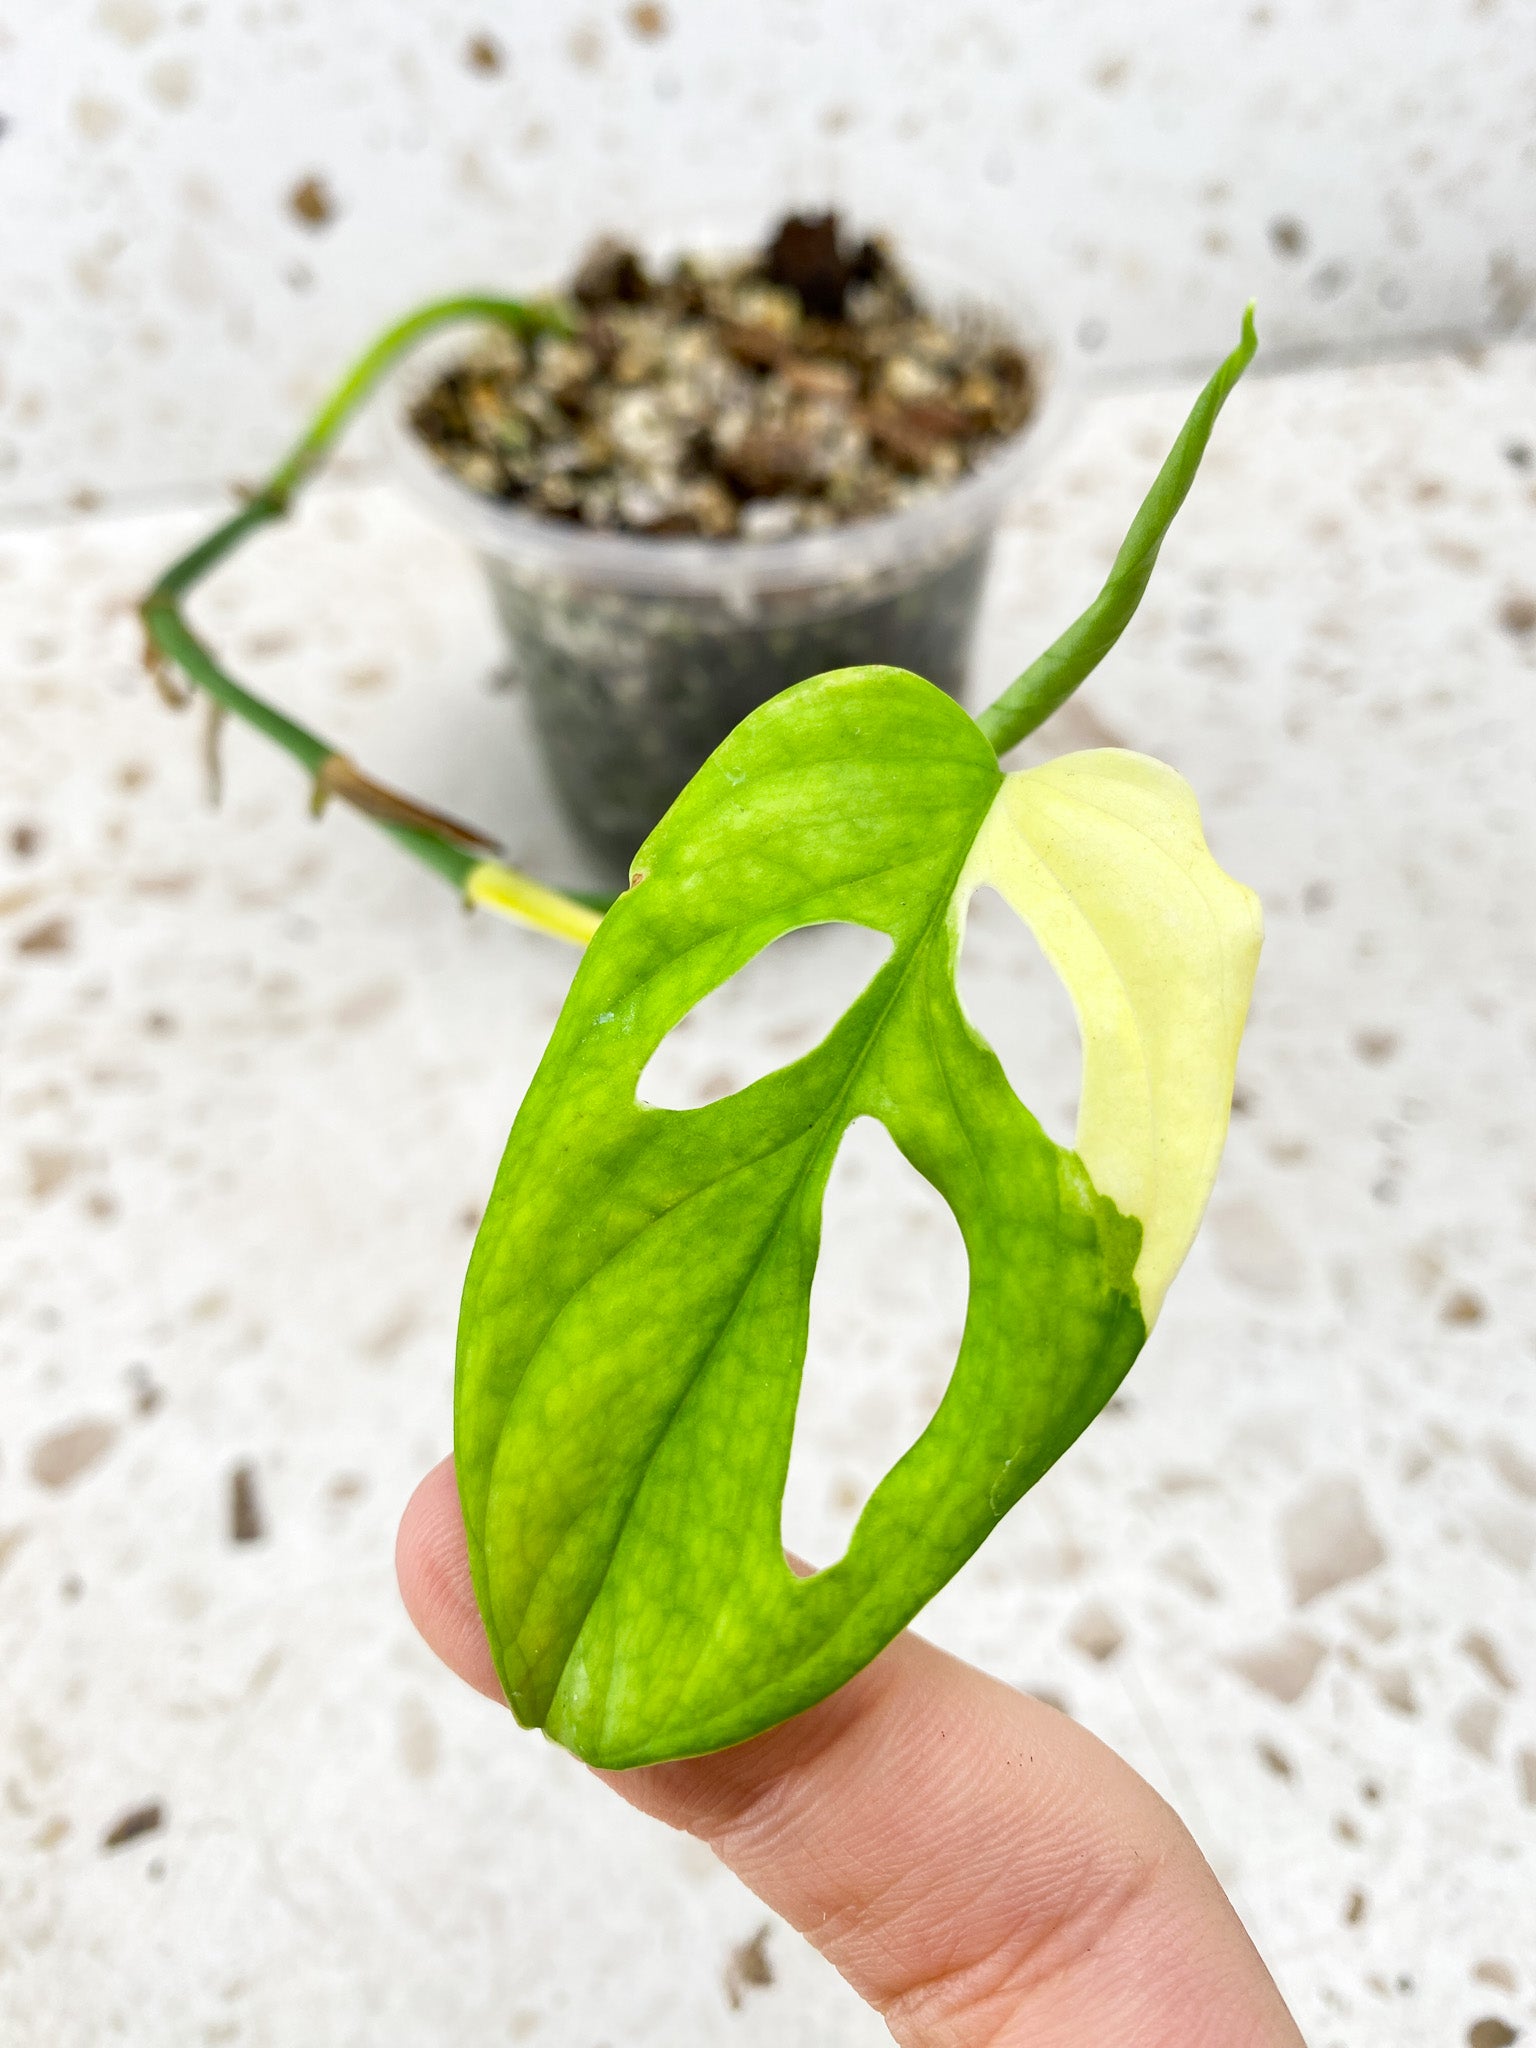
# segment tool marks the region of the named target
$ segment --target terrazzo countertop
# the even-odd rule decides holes
[[[290,765],[229,731],[215,810],[200,719],[169,714],[139,671],[132,597],[210,518],[209,507],[0,535],[0,2036],[9,2048],[295,2048],[874,2043],[885,2035],[830,1971],[695,1845],[663,1833],[438,1667],[412,1634],[392,1585],[392,1531],[410,1485],[448,1446],[455,1295],[501,1143],[573,971],[570,951],[474,916],[349,815],[310,820]],[[1196,786],[1217,857],[1263,896],[1269,933],[1226,1161],[1207,1227],[1125,1392],[927,1612],[930,1634],[1092,1725],[1172,1799],[1204,1846],[1318,2048],[1536,2042],[1536,1088],[1536,774],[1536,350],[1248,382],[1234,398],[1133,631],[1036,749],[1123,742],[1169,758]],[[474,565],[376,482],[331,483],[212,582],[196,611],[233,663],[389,778],[496,829],[543,874],[579,875],[535,768]],[[837,1167],[786,1528],[821,1557],[936,1399],[958,1334],[964,1267],[937,1201],[863,1126]],[[989,696],[1091,593],[1189,397],[1173,389],[1103,400],[1011,513],[988,598],[977,691]],[[834,932],[794,940],[749,1005],[733,986],[674,1041],[670,1085],[689,1100],[793,1056],[829,1019],[858,964]],[[983,900],[966,941],[966,996],[1054,1130],[1070,1118],[1076,1051],[1068,1012],[1020,930]]]

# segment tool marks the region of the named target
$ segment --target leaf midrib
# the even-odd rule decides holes
[[[870,1026],[851,1057],[844,1078],[811,1129],[815,1135],[806,1167],[791,1185],[763,1236],[761,1246],[733,1301],[658,1431],[639,1470],[607,1554],[603,1569],[551,1690],[548,1712],[552,1710],[594,1610],[610,1578],[636,1504],[655,1461],[692,1392],[702,1380],[778,1238],[785,1218],[825,1152],[829,1124],[841,1109],[873,1046],[938,924],[946,916],[965,861],[1001,785],[1000,773],[971,831],[949,869],[944,886],[936,891],[933,906],[915,933],[905,954],[900,949],[878,973],[871,992],[883,976],[891,976],[891,993],[871,1018]],[[701,1645],[692,1665],[674,1690],[674,1696],[683,1690],[709,1646]],[[606,1728],[614,1675],[610,1667],[601,1718]],[[548,1566],[529,1586],[522,1606],[525,1614]],[[540,1351],[563,1319],[564,1309],[541,1338]],[[626,1241],[626,1248],[640,1240],[649,1224]],[[523,1372],[527,1373],[538,1353],[531,1353]]]

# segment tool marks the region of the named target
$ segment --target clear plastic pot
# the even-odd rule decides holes
[[[383,426],[394,467],[419,503],[474,546],[482,560],[552,781],[575,830],[619,885],[637,848],[699,766],[742,718],[780,690],[821,671],[874,662],[914,670],[957,698],[963,693],[991,545],[1006,498],[1033,465],[1060,412],[1052,351],[1018,309],[998,308],[998,318],[1030,356],[1040,398],[1029,426],[956,484],[892,514],[778,541],[651,538],[595,531],[545,518],[471,491],[442,467],[408,427],[411,399],[465,348],[464,336],[447,337],[411,361],[388,395]],[[936,292],[920,265],[913,268],[935,304],[994,305],[982,292]]]

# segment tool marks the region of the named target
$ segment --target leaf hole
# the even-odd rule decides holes
[[[874,1486],[923,1432],[947,1389],[964,1328],[969,1289],[968,1259],[958,1224],[945,1200],[905,1159],[882,1124],[862,1116],[845,1132],[825,1193],[820,1254],[811,1292],[808,1345],[780,1520],[785,1548],[822,1568],[842,1555]]]
[[[819,1045],[894,950],[888,934],[855,924],[833,923],[796,929],[773,940],[677,1023],[653,1053],[640,1076],[636,1097],[650,1107],[693,1110],[723,1099],[799,1059]]]
[[[996,1054],[1010,1086],[1055,1143],[1068,1149],[1074,1145],[1082,1066],[1080,1033],[1071,999],[1028,926],[998,892],[988,887],[977,890],[970,901],[956,976],[961,1003],[968,1020]]]

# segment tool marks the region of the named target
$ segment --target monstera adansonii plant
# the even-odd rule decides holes
[[[433,302],[389,328],[355,363],[262,489],[160,577],[141,605],[150,669],[175,703],[187,684],[285,750],[309,777],[314,804],[348,803],[475,904],[589,947],[511,1135],[465,1282],[455,1396],[456,1463],[476,1592],[512,1710],[594,1764],[624,1768],[733,1744],[812,1704],[848,1679],[919,1611],[1102,1408],[1133,1363],[1196,1231],[1219,1161],[1260,937],[1258,903],[1210,858],[1192,792],[1173,770],[1133,752],[1102,749],[1006,775],[998,758],[1044,721],[1096,667],[1130,621],[1225,400],[1256,349],[1251,308],[1239,344],[1204,388],[1092,605],[976,720],[915,674],[869,666],[810,678],[756,710],[708,760],[637,854],[629,888],[615,903],[550,888],[504,864],[486,836],[386,786],[225,670],[184,617],[183,600],[232,551],[287,510],[355,408],[402,353],[447,321],[494,321],[528,337],[570,327],[566,308],[473,295]],[[969,1256],[969,1311],[949,1387],[925,1430],[873,1491],[842,1559],[806,1577],[785,1558],[781,1519],[826,1183],[843,1133],[873,1116],[954,1211]],[[816,1049],[722,1101],[687,1111],[646,1106],[636,1089],[653,1051],[690,1010],[784,932],[835,921],[886,934],[890,957]],[[1079,1119],[1071,1150],[1049,1140],[961,1008],[954,972],[969,896],[982,884],[1000,892],[1032,930],[1075,1002],[1084,1053]]]
[[[913,673],[863,666],[805,680],[750,715],[705,764],[637,854],[630,886],[598,924],[513,1129],[469,1268],[462,1309],[455,1406],[456,1461],[475,1586],[503,1687],[516,1715],[596,1765],[630,1767],[731,1745],[809,1706],[848,1679],[909,1622],[1101,1409],[1135,1360],[1196,1230],[1218,1166],[1261,933],[1257,900],[1213,862],[1189,786],[1157,761],[1117,748],[1073,754],[1009,775],[997,758],[1052,711],[1099,661],[1131,617],[1224,399],[1255,347],[1250,314],[1239,346],[1207,385],[1090,610],[978,720]],[[785,1558],[781,1519],[826,1184],[842,1136],[858,1117],[874,1117],[954,1211],[969,1259],[969,1310],[950,1382],[928,1426],[871,1493],[843,1557],[807,1577]],[[636,1093],[646,1062],[683,1017],[782,933],[831,921],[868,927],[892,941],[887,961],[814,1051],[714,1104],[685,1111],[647,1106]],[[1079,1121],[1070,1150],[1050,1141],[960,1006],[955,967],[969,897],[982,884],[998,890],[1030,928],[1074,1001],[1084,1051]]]

